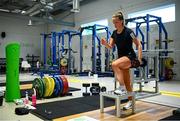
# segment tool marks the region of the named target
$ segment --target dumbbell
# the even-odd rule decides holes
[[[83,92],[83,96],[90,96],[90,93],[87,92],[87,88],[91,86],[90,85],[89,83],[83,83],[82,86],[85,87],[85,92]]]
[[[100,88],[99,83],[92,83],[92,87],[90,87],[90,91],[92,94],[93,95],[98,95],[100,92]]]
[[[93,86],[90,88],[90,92],[93,94],[91,95],[98,95],[100,92],[100,87],[98,86]]]
[[[141,65],[138,59],[131,60],[133,61],[131,63],[133,68],[136,68],[140,66],[141,67],[145,67],[147,64],[147,60],[144,58],[142,58],[142,62]]]
[[[101,92],[106,92],[106,87],[104,86],[101,87]]]
[[[145,67],[147,64],[147,60],[144,58],[142,58],[142,63],[140,65],[141,67]]]
[[[95,86],[99,86],[99,83],[92,83],[92,87]]]
[[[180,109],[179,108],[175,110],[173,110],[173,115],[177,115],[176,116],[180,115]]]
[[[105,92],[106,91],[106,87],[102,86],[104,87],[100,87],[99,84],[100,83],[92,83],[92,87],[90,89],[90,93],[91,91],[92,95],[97,95],[101,92]]]

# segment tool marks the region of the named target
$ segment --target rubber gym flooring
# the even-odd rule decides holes
[[[146,103],[149,101],[143,102],[145,101],[137,101],[136,112],[136,114],[128,116],[123,117],[122,119],[125,120],[159,120],[166,117],[171,116],[172,110],[177,108],[167,106],[154,104],[155,103],[157,103],[156,99],[154,99],[155,101],[150,103]],[[82,97],[82,91],[83,93],[86,89],[82,87],[82,83],[87,83],[87,82],[91,83],[95,81],[93,77],[79,77],[67,76],[68,80],[69,78],[69,83],[70,87],[79,88],[82,90],[80,91],[74,91],[72,96],[60,97],[62,98],[45,99],[39,100],[37,101],[38,105],[42,104],[43,105],[47,105],[45,104],[49,102],[51,103],[63,100],[67,100],[74,99]],[[101,114],[98,108],[97,109],[93,109],[93,111],[84,112],[76,114],[73,115],[69,114],[64,117],[59,117],[53,118],[53,120],[57,120],[59,121],[66,120],[82,116],[88,116],[98,120],[108,120],[115,121],[120,119],[115,116],[115,110],[114,106],[109,106],[111,107],[105,108],[105,113]],[[42,120],[42,119],[30,113],[31,114],[25,115],[20,117],[14,114],[14,110],[16,106],[14,103],[6,103],[4,102],[3,106],[0,107],[0,120],[11,120],[9,119],[20,120],[22,119],[27,120]],[[159,84],[160,86],[160,90],[162,89],[168,94],[167,92],[171,92],[171,94],[166,96],[169,96],[161,100],[169,100],[170,103],[175,103],[174,100],[170,100],[174,98],[179,99],[178,95],[179,87],[175,81],[171,81],[173,82],[164,82]],[[99,82],[101,86],[106,86],[108,90],[112,90],[114,86],[112,82],[113,82],[113,78],[107,77],[105,78],[98,78],[98,80],[95,80]],[[30,74],[21,74],[20,76],[20,80],[23,81],[29,81],[38,76],[33,76]],[[0,83],[6,82],[5,81],[5,76],[0,76]],[[69,112],[65,107],[64,112]],[[4,87],[0,87],[0,90],[4,90]],[[161,96],[165,96],[165,93],[164,91]],[[100,101],[94,100],[95,103],[98,103]],[[45,112],[51,113],[53,112],[45,110],[47,111]],[[156,97],[152,97],[150,98],[154,98]],[[174,88],[178,87],[177,88],[177,89]],[[84,104],[84,102],[81,103]],[[82,106],[77,106],[80,107]]]
[[[50,120],[61,117],[77,114],[81,113],[95,110],[99,109],[100,105],[100,100],[99,95],[95,95],[97,96],[90,96],[77,98],[68,100],[60,101],[51,102],[47,103],[39,104],[38,103],[37,108],[36,110],[32,110],[31,113],[39,117],[44,119],[45,120]],[[106,99],[105,102],[105,107],[113,106],[115,102],[113,101],[115,100]],[[59,108],[56,108],[57,107]]]

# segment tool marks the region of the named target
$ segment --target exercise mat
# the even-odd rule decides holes
[[[50,102],[49,103],[37,104],[37,108],[36,110],[32,110],[31,113],[45,120],[50,120],[63,117],[66,116],[82,113],[90,111],[97,110],[100,108],[100,96],[98,95],[94,96],[83,97],[72,99],[60,101]],[[104,106],[106,107],[113,106],[115,104],[114,100],[112,100],[108,98],[106,99],[105,97]],[[126,100],[121,101],[124,102],[128,100]]]

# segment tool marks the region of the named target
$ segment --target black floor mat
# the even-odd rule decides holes
[[[52,102],[48,103],[38,104],[36,108],[37,108],[36,110],[32,110],[31,113],[45,120],[51,120],[57,118],[58,118],[75,114],[86,112],[99,109],[100,107],[100,100],[99,95],[95,95],[97,96],[92,96],[77,98],[68,100]],[[115,104],[114,100],[106,100],[105,98],[104,105],[106,107],[113,106]],[[128,100],[124,100],[123,102],[127,101]]]
[[[171,115],[171,116],[158,120],[161,121],[170,121],[174,120],[179,121],[180,119],[180,115]]]

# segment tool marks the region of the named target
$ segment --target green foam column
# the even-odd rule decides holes
[[[19,76],[19,64],[20,48],[20,44],[18,43],[11,43],[6,46],[6,91],[5,96],[6,102],[13,102],[15,98],[16,99],[20,99],[20,93]]]

